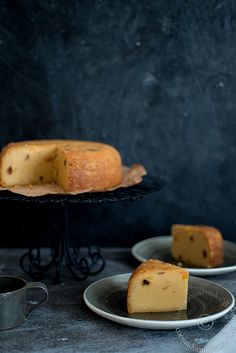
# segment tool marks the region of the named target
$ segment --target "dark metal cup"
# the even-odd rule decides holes
[[[48,297],[48,293],[47,288],[43,283],[37,282],[31,282],[27,283],[24,279],[18,277],[5,275],[0,275],[0,330],[5,330],[16,327],[24,322],[28,317],[31,311],[36,308],[40,306],[47,301]],[[44,296],[39,303],[33,304],[27,301],[27,289],[40,289],[44,292]]]

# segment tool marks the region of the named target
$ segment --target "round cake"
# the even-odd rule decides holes
[[[122,163],[120,153],[113,147],[109,145],[101,143],[73,140],[37,140],[12,143],[4,147],[0,155],[0,184],[4,187],[10,187],[20,185],[33,185],[55,183],[59,185],[67,192],[85,190],[102,191],[116,186],[121,182],[122,174]]]

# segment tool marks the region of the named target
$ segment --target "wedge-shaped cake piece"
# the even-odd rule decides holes
[[[188,225],[181,225],[177,224],[172,226],[171,230],[172,238],[172,255],[176,261],[179,261],[189,265],[203,267],[214,267],[223,263],[224,253],[224,245],[222,236],[220,232],[216,228],[208,226]]]
[[[167,312],[172,311],[185,310],[187,306],[188,282],[189,274],[185,269],[157,260],[150,259],[138,266],[131,276],[128,283],[127,306],[128,313],[155,312]]]

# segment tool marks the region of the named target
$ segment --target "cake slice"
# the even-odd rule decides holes
[[[128,313],[155,312],[164,312],[184,310],[187,308],[188,280],[189,274],[185,269],[157,260],[150,259],[138,266],[131,276],[128,283],[127,306]]]
[[[201,267],[214,267],[223,263],[224,253],[224,245],[222,236],[220,232],[215,228],[207,226],[189,225],[182,225],[176,224],[171,227],[172,241],[172,250],[171,248],[172,255],[176,261],[182,262],[188,265],[196,266]]]

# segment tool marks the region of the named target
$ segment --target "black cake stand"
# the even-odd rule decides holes
[[[133,200],[141,198],[149,194],[159,191],[163,188],[164,184],[161,179],[153,178],[146,175],[141,183],[130,187],[117,189],[113,191],[103,192],[84,193],[77,195],[48,195],[36,197],[30,197],[24,196],[8,191],[0,191],[0,202],[15,202],[19,204],[38,205],[47,205],[57,209],[58,215],[58,231],[52,243],[50,254],[50,260],[46,263],[42,260],[40,247],[35,248],[31,248],[24,254],[20,257],[20,265],[23,271],[36,280],[42,279],[52,268],[55,268],[55,275],[54,279],[56,284],[60,282],[61,268],[63,260],[71,273],[77,280],[84,280],[90,275],[94,275],[102,271],[105,265],[105,261],[98,247],[94,246],[88,247],[88,252],[86,256],[82,255],[78,244],[70,244],[69,234],[68,213],[68,208],[80,204],[87,204]]]

